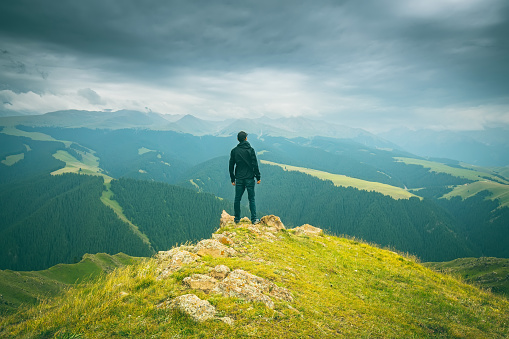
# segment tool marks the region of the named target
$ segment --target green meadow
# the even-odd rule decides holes
[[[312,169],[287,165],[264,160],[260,160],[261,163],[280,167],[287,171],[298,171],[318,178],[322,180],[328,180],[332,181],[334,185],[345,187],[353,187],[361,190],[378,192],[391,197],[394,199],[408,199],[412,197],[417,197],[417,196],[404,189],[397,187],[381,183],[368,181],[350,177],[343,175],[330,173]]]
[[[509,185],[505,185],[495,182],[485,180],[483,181],[479,181],[455,187],[452,191],[442,197],[448,199],[449,199],[455,196],[459,196],[463,199],[466,199],[475,195],[483,191],[488,191],[493,194],[486,198],[494,200],[498,199],[502,208],[504,206],[509,206]]]
[[[466,199],[475,195],[483,191],[488,191],[492,194],[486,199],[498,199],[502,207],[509,206],[509,182],[504,175],[508,175],[499,169],[497,170],[492,170],[485,168],[479,168],[475,166],[463,164],[463,166],[468,168],[458,168],[449,166],[441,163],[410,158],[394,158],[398,161],[408,164],[419,165],[429,169],[431,171],[444,173],[474,181],[474,182],[454,187],[453,190],[442,197],[448,199],[459,195],[462,199]]]
[[[486,179],[496,181],[501,181],[504,183],[509,185],[509,181],[493,175],[492,171],[484,171],[487,169],[475,169],[475,166],[471,166],[470,169],[464,168],[453,167],[437,162],[418,159],[413,158],[395,157],[395,160],[406,164],[413,165],[418,165],[428,169],[433,172],[450,174],[450,175],[474,181],[481,181]]]
[[[24,137],[31,138],[29,139],[40,141],[51,141],[60,142],[64,143],[66,147],[69,147],[72,143],[73,142],[67,141],[57,140],[52,137],[49,135],[43,133],[37,132],[29,132],[20,130],[15,127],[4,127],[1,133],[7,134],[8,135]]]
[[[23,160],[25,155],[23,154],[25,153],[19,153],[21,154],[12,155],[8,156],[3,160],[0,162],[7,166],[11,166],[18,162],[19,161]]]
[[[144,153],[155,152],[157,151],[153,150],[147,148],[143,147],[138,149],[138,154],[141,155],[146,154]]]

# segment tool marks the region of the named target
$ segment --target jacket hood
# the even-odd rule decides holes
[[[245,148],[251,148],[251,147],[250,143],[246,140],[243,141],[238,144],[238,147]]]

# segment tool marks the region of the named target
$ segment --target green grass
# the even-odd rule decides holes
[[[450,175],[474,181],[474,182],[454,187],[453,190],[442,197],[448,199],[459,195],[462,199],[466,199],[475,195],[483,191],[488,191],[493,194],[486,199],[499,199],[500,203],[500,207],[509,206],[509,180],[503,179],[505,178],[503,169],[491,169],[473,166],[473,165],[462,164],[465,168],[458,168],[435,162],[410,158],[394,158],[398,161],[410,164],[423,166],[433,172],[450,174]]]
[[[308,174],[323,180],[331,180],[336,186],[349,187],[353,187],[361,190],[378,192],[396,199],[408,199],[411,197],[419,197],[406,190],[398,187],[376,182],[372,182],[350,177],[344,175],[334,174],[322,171],[300,167],[287,165],[264,160],[259,161],[265,164],[282,167],[286,171],[296,171]]]
[[[450,338],[506,338],[509,334],[509,302],[505,299],[425,267],[411,258],[361,242],[327,235],[318,237],[296,236],[291,230],[280,232],[276,241],[270,242],[255,237],[249,230],[241,228],[223,228],[218,232],[236,232],[236,248],[243,251],[243,255],[231,258],[216,258],[205,256],[198,262],[186,265],[167,279],[159,280],[155,259],[118,269],[96,283],[71,289],[65,295],[3,319],[0,323],[0,336],[25,338],[32,337],[59,337],[80,336],[94,338],[148,337],[161,338],[413,338],[437,337]],[[214,304],[219,315],[234,318],[235,324],[231,327],[216,319],[197,324],[188,317],[175,311],[155,308],[160,302],[189,292],[182,283],[183,278],[194,273],[204,273],[217,264],[225,264],[232,269],[241,268],[289,289],[295,299],[291,302],[275,301],[275,309],[269,309],[262,304],[195,291],[190,291]]]
[[[146,153],[153,152],[157,152],[154,150],[148,149],[144,147],[138,149],[138,154],[141,155],[142,155]]]
[[[46,270],[38,271],[22,271],[0,270],[0,315],[4,315],[15,312],[20,307],[33,305],[49,297],[53,297],[60,293],[71,285],[81,283],[91,282],[99,278],[103,273],[107,273],[112,271],[117,267],[133,264],[140,261],[141,258],[130,257],[122,253],[117,254],[113,256],[108,254],[100,253],[95,255],[85,254],[80,262],[75,264],[60,264],[52,267]]]
[[[494,167],[496,168],[491,168],[492,171],[497,174],[502,176],[506,179],[509,180],[509,167]]]
[[[105,182],[110,182],[113,178],[103,173],[103,171],[98,165],[98,158],[93,155],[92,153],[88,153],[84,156],[83,161],[78,160],[66,151],[62,150],[58,150],[53,156],[55,158],[64,162],[65,162],[66,166],[62,168],[51,173],[53,175],[57,175],[65,173],[74,173],[90,175],[98,175],[104,177]]]
[[[3,160],[0,162],[7,166],[11,166],[18,162],[19,161],[23,160],[25,155],[23,154],[25,153],[19,153],[21,154],[12,155],[8,156]]]
[[[395,157],[395,160],[406,164],[417,165],[427,168],[432,172],[450,174],[450,175],[474,181],[480,181],[488,179],[495,181],[501,181],[502,179],[494,176],[492,172],[485,168],[477,168],[474,166],[470,165],[470,169],[453,167],[437,162],[418,159],[413,158]],[[509,185],[509,181],[503,180],[507,184]],[[465,163],[464,166],[468,166]]]
[[[104,177],[106,181],[110,181],[112,178],[104,174],[102,169],[99,166],[99,158],[95,156],[95,152],[91,150],[86,152],[79,150],[81,151],[76,151],[81,154],[84,160],[80,161],[64,150],[60,150],[52,156],[66,163],[65,167],[59,170],[52,172],[53,176],[64,173],[77,173],[95,175],[100,175]],[[62,142],[68,149],[73,142],[62,140],[58,140],[49,135],[38,132],[28,132],[20,130],[15,127],[4,127],[1,133],[14,136],[27,137],[33,140],[42,141],[47,141]],[[20,161],[21,155],[17,155],[12,158],[5,159],[6,162]],[[30,147],[26,145],[28,151],[30,151]]]
[[[467,282],[486,289],[509,298],[509,259],[503,258],[482,257],[480,258],[462,258],[447,262],[437,262],[425,263],[425,266],[429,267],[435,270],[457,276]]]
[[[49,135],[43,133],[37,132],[29,132],[20,130],[15,127],[4,127],[1,133],[7,134],[8,135],[24,137],[31,138],[29,139],[40,141],[52,141],[61,142],[65,144],[67,148],[68,147],[73,143],[69,141],[64,141],[55,139]]]
[[[488,191],[493,194],[486,199],[493,199],[491,200],[499,199],[500,203],[500,207],[509,206],[509,185],[505,185],[494,182],[488,181],[479,181],[455,187],[452,191],[443,196],[443,198],[449,199],[455,196],[459,196],[463,199],[466,199],[475,195],[483,191]]]

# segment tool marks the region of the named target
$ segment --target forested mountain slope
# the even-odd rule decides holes
[[[86,253],[106,252],[112,254],[120,252],[135,256],[149,256],[154,252],[129,227],[116,216],[112,210],[99,201],[104,188],[102,177],[68,174],[56,176],[45,175],[22,183],[3,186],[0,195],[0,220],[2,220],[0,231],[0,269],[33,270],[44,269],[59,263],[74,263]]]
[[[232,210],[232,204],[207,193],[197,193],[192,190],[162,183],[141,181],[132,179],[121,179],[112,181],[111,188],[114,194],[114,198],[123,208],[124,214],[133,223],[150,239],[152,245],[156,251],[167,250],[172,246],[189,241],[194,241],[209,237],[217,227],[217,216],[222,210]]]
[[[119,203],[125,215],[142,233],[135,233],[130,225],[118,218],[112,209],[103,204],[100,199],[105,189],[103,177],[72,174],[64,174],[55,176],[46,175],[32,179],[27,182],[5,185],[0,193],[0,217],[2,221],[0,232],[0,269],[31,270],[43,269],[59,263],[73,263],[87,253],[106,252],[112,254],[120,252],[135,256],[149,256],[158,250],[166,250],[177,244],[209,237],[214,230],[217,221],[213,217],[225,209],[231,209],[231,204],[206,193],[197,193],[192,190],[163,183],[142,181],[131,179],[121,179],[111,181],[112,199]],[[190,224],[191,216],[196,223]]]
[[[7,184],[20,180],[25,180],[33,176],[50,173],[65,166],[63,162],[56,159],[52,156],[56,152],[65,148],[63,143],[51,141],[39,141],[24,137],[13,136],[0,133],[0,160],[3,160],[0,164],[0,185]],[[13,159],[13,156],[15,160],[8,161],[7,159]]]

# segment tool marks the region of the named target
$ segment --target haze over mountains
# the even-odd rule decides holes
[[[415,131],[407,129],[399,129],[379,134],[379,136],[388,140],[400,146],[401,148],[418,155],[439,158],[446,158],[458,160],[475,165],[482,166],[509,166],[509,129],[501,127],[470,131],[447,131],[419,130]]]
[[[390,131],[374,134],[359,128],[352,128],[342,125],[300,117],[280,118],[261,117],[250,119],[230,119],[218,121],[204,120],[192,115],[177,115],[125,110],[110,112],[69,110],[52,112],[40,115],[0,116],[0,126],[26,125],[31,126],[50,126],[72,128],[80,127],[113,129],[138,128],[173,131],[195,135],[230,136],[234,135],[240,130],[246,130],[251,134],[262,138],[266,136],[279,136],[289,138],[311,138],[317,136],[352,140],[370,147],[396,149],[406,151],[424,157],[453,159],[480,166],[509,166],[509,129],[505,127],[489,128],[482,130],[468,131],[395,129]]]
[[[273,119],[269,117],[265,117],[250,119],[231,119],[220,121],[203,120],[192,115],[178,115],[122,110],[114,112],[99,112],[68,110],[36,115],[0,118],[0,125],[9,126],[19,125],[38,126],[50,126],[70,128],[76,128],[80,127],[93,128],[121,129],[126,128],[142,128],[158,130],[168,130],[196,135],[230,136],[236,134],[239,130],[246,129],[252,134],[259,136],[279,136],[291,138],[320,136],[354,140],[358,142],[377,147],[391,147],[396,146],[389,142],[367,131],[331,123],[303,118],[302,117]]]

